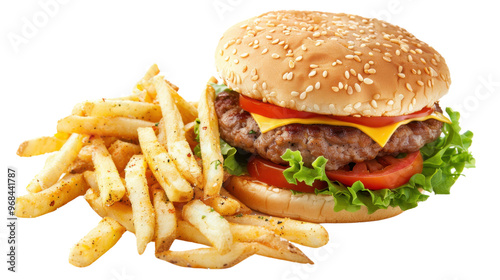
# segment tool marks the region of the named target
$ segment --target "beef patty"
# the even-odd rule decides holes
[[[413,152],[421,149],[424,145],[437,139],[441,133],[442,122],[432,119],[421,122],[417,121],[411,122],[398,128],[384,147],[382,147],[357,128],[340,126],[291,124],[274,129],[262,134],[257,124],[251,115],[239,106],[239,94],[235,92],[223,92],[217,96],[215,103],[216,111],[219,121],[220,136],[229,144],[260,156],[278,164],[287,164],[280,157],[288,149],[300,151],[306,166],[310,167],[312,162],[319,156],[323,156],[328,160],[326,170],[335,170],[352,162],[360,162],[372,159],[378,156]],[[441,110],[436,103],[437,110]]]

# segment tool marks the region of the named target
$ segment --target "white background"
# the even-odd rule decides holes
[[[122,280],[185,277],[189,279],[201,276],[207,279],[225,279],[232,276],[241,279],[316,279],[320,277],[335,279],[500,279],[498,268],[500,254],[498,156],[498,123],[496,119],[500,92],[498,10],[492,6],[493,1],[405,1],[391,0],[369,1],[254,1],[230,0],[182,1],[71,1],[59,2],[40,0],[36,1],[2,1],[0,5],[0,34],[1,150],[2,186],[0,190],[0,226],[1,279],[91,279]],[[25,186],[42,167],[45,157],[19,158],[15,154],[18,145],[24,140],[55,133],[57,120],[69,114],[74,104],[82,100],[126,96],[151,64],[157,63],[166,77],[181,88],[180,93],[189,100],[197,100],[203,85],[214,72],[214,49],[224,30],[242,20],[274,9],[302,9],[352,13],[370,17],[377,17],[402,26],[437,49],[446,59],[452,74],[452,85],[449,93],[441,102],[442,107],[449,106],[461,111],[463,127],[475,133],[472,149],[477,161],[477,168],[466,171],[466,177],[460,178],[449,196],[432,196],[418,207],[392,219],[369,223],[324,225],[330,234],[331,243],[320,249],[303,248],[316,263],[313,267],[255,256],[230,269],[222,270],[185,269],[156,259],[152,244],[141,257],[137,254],[134,235],[126,232],[117,245],[88,268],[74,268],[67,261],[70,247],[101,220],[80,197],[57,211],[38,218],[18,220],[18,273],[7,273],[5,260],[7,252],[6,203],[6,166],[18,168],[18,196],[26,193]],[[176,250],[195,247],[177,241],[172,248]],[[42,3],[57,3],[46,9]],[[17,44],[11,41],[17,35]]]

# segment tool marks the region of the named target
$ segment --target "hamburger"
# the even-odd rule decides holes
[[[472,137],[471,131],[460,134],[459,114],[448,107],[446,117],[439,104],[439,99],[448,92],[451,82],[449,69],[444,59],[437,51],[402,28],[383,21],[354,15],[307,11],[277,11],[263,14],[236,24],[224,33],[216,49],[215,58],[216,68],[224,84],[213,85],[217,93],[215,104],[219,125],[225,168],[232,176],[225,182],[225,188],[252,209],[267,214],[316,222],[356,222],[377,220],[395,216],[427,199],[430,193],[447,194],[465,167],[474,167],[474,159],[468,150]]]

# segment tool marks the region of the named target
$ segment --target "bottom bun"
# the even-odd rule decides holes
[[[275,187],[270,186],[262,182],[254,180],[250,177],[246,176],[233,176],[226,181],[224,187],[232,194],[253,210],[261,212],[270,215],[282,217],[287,217],[304,221],[320,223],[324,222],[329,223],[345,223],[371,221],[379,220],[389,218],[397,215],[403,212],[399,207],[390,207],[386,209],[380,209],[371,214],[368,214],[367,208],[363,206],[357,212],[351,212],[344,210],[337,212],[334,211],[334,201],[332,196],[303,193],[293,195],[291,191]]]

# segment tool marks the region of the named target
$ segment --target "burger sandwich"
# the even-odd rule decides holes
[[[444,59],[437,51],[402,28],[380,20],[345,14],[303,11],[278,11],[263,14],[234,25],[224,33],[217,47],[215,56],[216,68],[224,84],[213,85],[217,93],[215,102],[224,157],[224,167],[232,176],[225,182],[225,188],[251,208],[263,213],[315,222],[355,222],[377,220],[394,216],[427,199],[430,193],[447,194],[465,167],[474,167],[474,159],[468,150],[472,137],[471,131],[460,134],[459,114],[448,107],[445,115],[438,102],[447,93],[451,82],[449,70]]]

